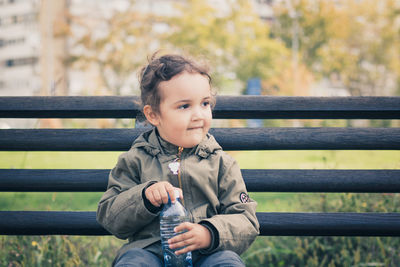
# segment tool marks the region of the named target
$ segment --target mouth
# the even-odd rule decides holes
[[[192,130],[203,129],[203,126],[199,126],[197,127],[192,127],[188,128],[188,130]]]

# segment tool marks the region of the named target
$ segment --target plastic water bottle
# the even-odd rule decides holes
[[[173,237],[182,233],[175,233],[174,228],[180,224],[189,221],[189,218],[185,209],[180,202],[179,194],[179,190],[174,190],[176,200],[175,203],[171,203],[170,197],[168,200],[168,204],[166,204],[161,212],[160,217],[160,231],[164,262],[164,267],[187,267],[192,266],[192,252],[185,253],[187,254],[176,255],[175,251],[183,248],[173,249],[169,249],[168,239]]]

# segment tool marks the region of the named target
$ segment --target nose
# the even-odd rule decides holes
[[[202,107],[196,107],[193,109],[192,120],[200,120],[204,118],[204,111],[200,108]]]

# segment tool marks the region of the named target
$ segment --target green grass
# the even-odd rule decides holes
[[[252,169],[260,168],[279,169],[279,168],[286,169],[297,168],[295,169],[320,168],[367,169],[400,168],[400,152],[398,151],[330,151],[301,151],[228,151],[238,162],[241,168]],[[46,168],[50,169],[59,168],[92,168],[96,169],[111,168],[115,165],[117,159],[121,152],[0,152],[0,168]]]
[[[68,192],[57,192],[51,193],[43,192],[34,192],[30,193],[20,192],[5,192],[0,194],[0,210],[39,211],[47,210],[60,211],[95,211],[97,208],[97,204],[103,194],[100,192],[96,193]]]
[[[299,151],[251,151],[229,152],[238,162],[243,169],[330,169],[400,169],[400,151],[376,151],[372,150],[348,151],[341,150],[335,151],[305,151],[301,150]]]
[[[121,152],[0,152],[0,168],[42,169],[86,169],[84,168],[93,169],[104,169],[111,168],[117,163],[117,159]]]

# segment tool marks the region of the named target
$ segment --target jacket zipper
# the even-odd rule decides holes
[[[182,147],[178,147],[178,161],[179,165],[178,176],[178,180],[180,189],[183,191],[182,183],[181,178],[181,156],[184,148]],[[184,200],[183,198],[181,199],[183,206],[185,206],[184,204]]]

